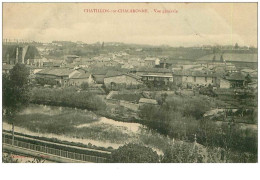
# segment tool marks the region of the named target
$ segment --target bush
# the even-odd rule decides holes
[[[58,89],[53,89],[47,88],[43,89],[35,88],[31,91],[31,102],[41,104],[54,105],[59,106],[74,107],[83,109],[94,110],[92,111],[102,110],[106,109],[106,105],[102,100],[102,99],[92,93],[84,91],[80,92],[77,92],[76,88],[70,87],[72,88]]]
[[[192,144],[181,143],[183,144],[177,143],[179,144],[174,144],[174,145],[165,150],[163,159],[162,160],[163,163],[199,163],[203,162],[203,156],[201,150],[196,146]]]
[[[140,108],[139,117],[144,120],[146,120],[141,123],[145,124],[148,128],[153,129],[161,133],[161,134],[168,135],[172,138],[185,141],[194,142],[194,135],[197,134],[197,142],[207,147],[220,147],[226,150],[230,150],[235,151],[252,153],[253,155],[257,155],[257,134],[252,130],[244,130],[240,128],[238,124],[230,122],[219,125],[215,122],[209,119],[204,119],[202,116],[209,108],[213,106],[209,101],[199,97],[189,98],[190,99],[184,97],[180,98],[176,97],[170,97],[161,106],[157,107],[149,105],[144,106]],[[254,113],[248,110],[248,115],[253,114]]]
[[[131,143],[120,147],[112,153],[112,162],[117,163],[158,163],[159,161],[159,157],[157,153],[150,148],[137,144],[133,144]]]
[[[85,82],[81,84],[81,89],[83,90],[87,90],[89,86],[90,85],[86,82]]]

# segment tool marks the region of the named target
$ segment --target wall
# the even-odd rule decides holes
[[[79,86],[83,83],[87,83],[86,82],[88,83],[88,78],[84,78],[86,79],[69,79],[68,84],[69,85],[75,86]]]
[[[117,84],[135,85],[142,84],[142,83],[133,78],[126,75],[122,75],[120,76],[110,77],[104,78],[104,82],[106,86],[110,86],[111,84],[111,82],[113,82]]]
[[[230,88],[231,86],[230,82],[226,80],[222,79],[220,79],[220,88]]]
[[[197,77],[191,76],[182,76],[181,81],[182,79],[182,84],[186,84],[199,85],[204,85],[208,86],[210,84],[214,86],[218,85],[217,84],[217,78],[215,77],[201,77],[195,76]],[[176,77],[178,78],[174,77],[176,84],[180,83],[180,78]]]

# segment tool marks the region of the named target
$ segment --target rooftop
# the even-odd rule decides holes
[[[71,76],[71,79],[85,79],[89,78],[90,74],[91,73],[85,72],[87,73],[76,73]]]
[[[171,78],[174,76],[170,75],[165,75],[151,74],[145,74],[147,75],[142,75],[143,78],[143,76],[146,77],[160,77]]]
[[[244,81],[245,79],[245,75],[243,73],[239,72],[235,73],[233,73],[229,76],[226,77],[227,80],[233,80],[240,81]]]
[[[58,76],[68,76],[75,71],[74,69],[62,68],[54,68],[56,69],[52,68],[47,68],[49,69],[44,69],[36,73],[37,74],[53,75]]]
[[[162,68],[153,68],[142,67],[138,68],[135,70],[132,71],[140,72],[144,72],[159,73],[171,73],[172,71],[168,69]]]

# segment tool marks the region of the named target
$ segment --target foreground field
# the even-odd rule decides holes
[[[124,144],[131,142],[140,143],[152,147],[158,154],[162,154],[163,148],[172,142],[172,140],[163,136],[158,133],[148,130],[140,124],[136,123],[128,123],[116,121],[104,117],[100,117],[89,111],[69,108],[64,108],[51,106],[37,105],[31,105],[15,117],[15,131],[18,132],[30,135],[50,138],[54,138],[65,141],[86,144],[91,144],[100,147],[111,148],[115,149]],[[11,130],[11,125],[7,123],[4,117],[3,129],[7,130]]]
[[[176,112],[180,106],[173,106],[170,108],[158,110],[150,108],[141,110],[145,118],[150,117],[151,119],[146,120],[146,125],[142,125],[138,123],[122,122],[99,116],[90,111],[73,108],[39,105],[31,105],[25,109],[15,117],[15,131],[21,133],[37,137],[41,137],[71,143],[87,145],[89,147],[97,149],[100,148],[110,150],[114,150],[127,143],[135,143],[144,145],[151,148],[162,156],[167,152],[171,154],[172,148],[179,147],[175,144],[181,144],[178,153],[183,151],[182,147],[188,154],[183,154],[184,157],[188,157],[189,152],[194,150],[193,145],[196,140],[194,135],[197,134],[197,139],[200,147],[200,152],[204,158],[201,162],[255,162],[256,159],[254,153],[246,151],[237,152],[228,147],[224,148],[215,143],[218,128],[225,130],[225,126],[222,125],[217,127],[216,124],[210,124],[206,121],[200,126],[200,121],[196,120],[196,116],[200,116],[203,114],[201,110],[205,110],[209,108],[205,108],[198,105],[194,106],[200,108],[195,111],[191,111],[191,104],[183,102],[187,107]],[[235,143],[240,142],[240,147],[254,147],[250,142],[254,140],[244,138],[249,135],[248,130],[246,135],[237,135],[239,130],[233,131],[232,132],[231,143]],[[11,126],[4,117],[3,129],[11,131]],[[157,131],[167,130],[170,127],[168,135],[163,135]],[[205,129],[206,135],[201,132],[197,132],[197,126]],[[219,155],[216,160],[209,154],[212,152]],[[226,138],[224,133],[219,133],[220,136]],[[243,138],[239,141],[233,138],[233,136],[237,138]],[[190,160],[181,160],[181,162],[190,162]],[[189,144],[183,147],[182,143]],[[155,113],[157,118],[153,120]],[[165,122],[169,122],[167,127]],[[223,151],[225,158],[222,157]],[[173,102],[177,103],[175,98]],[[236,143],[231,145],[235,147]],[[162,114],[167,115],[166,118]],[[160,128],[158,130],[153,127]],[[203,137],[206,137],[205,142]],[[168,161],[165,162],[172,162],[172,160]],[[191,115],[194,115],[193,119]],[[230,132],[228,130],[224,132]],[[240,157],[247,156],[244,158]]]

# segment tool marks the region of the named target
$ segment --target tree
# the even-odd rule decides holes
[[[223,53],[220,58],[220,61],[223,62],[224,62]]]
[[[235,49],[238,49],[239,47],[237,42],[235,45]]]
[[[178,144],[177,143],[165,150],[163,159],[162,160],[163,163],[199,163],[203,162],[203,153],[201,149],[198,146],[191,144],[186,143]]]
[[[214,63],[216,60],[216,58],[215,53],[212,60]]]
[[[157,153],[150,148],[137,144],[133,144],[131,143],[120,147],[112,153],[112,162],[119,163],[155,163],[159,162],[159,157]]]
[[[87,90],[89,86],[87,82],[85,82],[81,84],[81,89],[83,90]]]
[[[28,104],[29,100],[28,87],[29,89],[28,83],[29,71],[24,64],[16,64],[10,72],[10,74],[7,74],[3,75],[3,109],[4,115],[6,118],[8,122],[12,124],[12,145],[14,142],[14,118],[17,113],[24,107]]]

